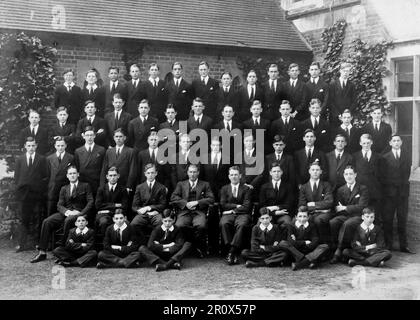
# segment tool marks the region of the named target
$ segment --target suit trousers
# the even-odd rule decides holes
[[[219,251],[219,239],[220,233],[219,226],[220,220],[218,206],[214,205],[216,206],[210,206],[208,218],[208,239],[209,249],[210,253],[218,253]]]
[[[113,224],[111,213],[100,213],[102,214],[97,214],[95,218],[95,228],[98,233],[97,234],[104,236],[106,231],[107,227]]]
[[[251,217],[247,214],[238,215],[232,214],[222,215],[220,222],[220,228],[224,244],[231,246],[231,252],[235,253],[239,253],[244,246],[248,237],[251,224]]]
[[[166,262],[170,260],[177,262],[181,262],[188,253],[192,246],[190,242],[184,242],[183,246],[176,252],[169,252],[161,250],[153,250],[148,248],[147,246],[143,245],[138,249],[141,254],[141,259],[144,259],[152,266],[160,262],[160,260],[164,260]]]
[[[331,234],[329,221],[332,219],[333,215],[331,212],[325,213],[317,212],[319,213],[314,213],[310,215],[310,221],[314,223],[317,228],[320,238],[321,243],[324,243],[329,244],[331,241]]]
[[[390,251],[385,249],[374,250],[374,251],[370,253],[369,252],[363,253],[355,251],[357,250],[350,249],[346,249],[342,251],[345,257],[353,259],[359,262],[363,265],[369,266],[376,267],[380,264],[381,261],[386,261],[390,259],[391,259],[392,255]]]
[[[264,261],[264,263],[268,266],[277,266],[279,265],[287,259],[288,255],[288,253],[280,248],[279,248],[272,252],[258,252],[246,249],[242,250],[241,254],[244,259],[256,262]]]
[[[384,202],[383,217],[384,233],[386,245],[389,249],[392,249],[393,241],[393,224],[395,212],[397,216],[397,223],[399,242],[400,248],[403,248],[407,247],[407,235],[406,230],[408,210],[408,201],[407,197],[401,197],[398,196],[394,197],[386,197]]]
[[[289,242],[284,240],[282,240],[279,245],[281,248],[291,254],[295,261],[295,262],[299,262],[300,261],[304,258],[311,262],[316,262],[328,251],[329,247],[327,244],[321,244],[311,251],[307,250],[303,250],[301,247],[300,250],[299,250]]]
[[[90,250],[86,252],[81,252],[83,251],[78,252],[72,251],[62,246],[56,248],[52,251],[53,255],[62,261],[71,262],[77,262],[80,267],[85,267],[94,266],[96,262],[97,254],[98,253],[94,250]]]
[[[357,226],[361,224],[362,220],[360,216],[354,216],[352,217],[344,215],[338,215],[329,221],[331,232],[331,242],[333,249],[337,248],[339,249],[343,249],[343,247],[350,247],[350,243],[357,227]]]
[[[151,216],[146,213],[147,214],[138,214],[135,216],[131,222],[131,226],[133,227],[137,234],[145,235],[150,234],[150,227],[154,228],[161,225],[162,223],[162,217],[160,213],[155,215]]]
[[[42,217],[44,211],[44,207],[43,202],[37,199],[26,199],[20,203],[19,214],[20,222],[21,222],[18,228],[18,243],[21,247],[25,247],[27,243],[28,234],[32,234],[38,239]]]
[[[135,263],[139,260],[140,256],[140,252],[136,251],[132,252],[127,255],[122,254],[119,256],[107,250],[103,250],[99,252],[98,257],[98,261],[99,261],[103,263],[109,267],[120,268],[118,267],[124,268],[128,268],[133,267]]]
[[[187,210],[184,210],[180,212],[179,211],[176,222],[176,226],[182,228],[187,240],[193,244],[202,251],[206,252],[206,236],[207,226],[206,215],[204,212],[196,210],[191,211]]]
[[[63,225],[63,242],[65,242],[68,236],[70,229],[74,227],[78,216],[76,215],[66,217],[63,213],[56,213],[44,219],[42,223],[40,239],[38,246],[40,250],[47,250],[49,241],[53,232],[57,231]]]

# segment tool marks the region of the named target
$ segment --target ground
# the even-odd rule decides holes
[[[344,264],[336,265],[325,264],[317,270],[306,270],[291,271],[290,267],[280,268],[268,268],[246,269],[243,264],[229,267],[219,258],[198,259],[190,257],[184,261],[184,267],[181,271],[175,270],[157,273],[151,268],[143,268],[124,270],[112,269],[98,270],[94,268],[85,269],[75,268],[63,268],[55,265],[49,252],[48,260],[35,264],[28,263],[36,252],[30,251],[16,254],[10,244],[4,242],[0,247],[0,299],[166,299],[201,299],[205,300],[242,299],[258,300],[289,299],[420,299],[420,254],[412,255],[393,251],[393,258],[382,268],[350,267]],[[412,247],[420,253],[420,242],[415,242]]]

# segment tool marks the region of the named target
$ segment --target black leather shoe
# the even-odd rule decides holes
[[[47,256],[48,255],[44,254],[39,253],[29,262],[34,263],[36,263],[41,261],[46,260]]]
[[[96,266],[97,269],[103,269],[107,267],[107,265],[101,262],[98,262]]]
[[[15,247],[15,252],[17,253],[25,251],[25,248],[22,246],[19,245]]]
[[[234,255],[231,253],[229,253],[226,259],[228,265],[234,265]]]
[[[70,262],[64,261],[60,261],[58,264],[66,268],[69,267],[73,266],[72,265]]]
[[[172,269],[181,270],[181,264],[179,262],[175,262],[171,267]]]
[[[294,261],[292,264],[292,271],[294,271],[298,270],[298,267],[296,263]]]
[[[261,266],[261,264],[260,263],[248,260],[247,262],[246,260],[245,267],[248,268],[256,268]]]
[[[409,248],[407,247],[403,247],[399,249],[401,250],[400,251],[405,253],[414,254],[416,253]]]
[[[205,252],[202,250],[198,248],[196,248],[197,254],[200,259],[206,258],[205,257]]]
[[[312,269],[316,269],[316,267],[317,267],[315,263],[311,262],[313,263],[310,263],[309,268]]]
[[[336,255],[335,254],[331,260],[330,259],[330,264],[336,264],[340,261],[340,257]]]
[[[165,264],[156,264],[155,271],[158,272],[167,270],[167,268]]]

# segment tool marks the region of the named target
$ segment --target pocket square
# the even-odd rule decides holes
[[[212,88],[211,86],[210,91],[213,90],[213,86]]]
[[[186,90],[182,90],[182,93],[186,93]]]
[[[359,198],[360,196],[358,193],[355,197],[355,198]]]
[[[327,130],[322,130],[321,132],[322,134],[327,132],[325,131]]]
[[[323,92],[325,90],[321,89],[320,88],[319,92]]]

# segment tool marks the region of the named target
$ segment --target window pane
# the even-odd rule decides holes
[[[400,134],[403,141],[403,150],[409,153],[410,159],[412,154],[412,141],[413,119],[413,102],[402,102],[395,104],[396,112],[397,128],[397,133]]]
[[[395,80],[397,97],[413,97],[413,59],[412,58],[408,59],[395,61],[395,69],[396,73],[395,75],[396,79]]]

